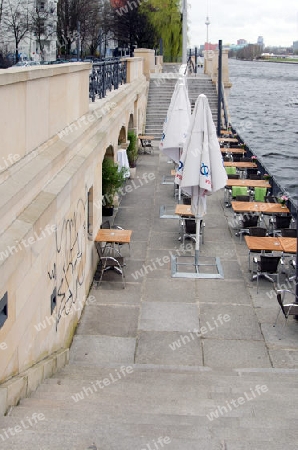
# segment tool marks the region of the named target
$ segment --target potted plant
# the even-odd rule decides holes
[[[265,173],[263,176],[263,179],[267,181],[270,181],[271,176],[269,174]]]
[[[128,136],[129,144],[127,150],[127,155],[130,168],[130,178],[134,178],[136,170],[136,163],[138,156],[138,152],[137,141],[138,139],[136,134],[131,130],[128,131]]]
[[[124,183],[125,179],[126,168],[122,167],[120,171],[118,166],[113,160],[108,158],[104,158],[102,165],[102,193],[103,197],[102,204],[102,214],[105,216],[112,216],[114,209],[114,198],[117,192]]]
[[[288,197],[284,195],[283,195],[279,198],[279,202],[284,209],[286,206],[286,202],[288,201]]]

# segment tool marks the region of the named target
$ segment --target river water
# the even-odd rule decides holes
[[[294,202],[298,205],[298,64],[293,64],[235,60],[229,59],[229,72],[232,85],[229,96],[229,109],[232,125],[252,151],[257,155],[261,163],[275,178],[279,184],[288,194]]]

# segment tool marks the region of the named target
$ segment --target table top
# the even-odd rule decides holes
[[[241,148],[234,148],[220,147],[220,149],[222,153],[239,154],[243,154],[247,151]]]
[[[248,212],[263,212],[275,214],[276,213],[288,213],[290,212],[288,208],[282,208],[282,205],[279,203],[273,203],[257,202],[253,201],[249,202],[237,201],[232,201],[231,204],[234,211],[239,213]]]
[[[121,243],[130,243],[131,236],[132,230],[107,229],[106,229],[99,229],[96,236],[94,240],[98,242]]]
[[[220,142],[224,142],[237,143],[238,141],[238,139],[237,138],[225,137],[218,137],[218,141]]]
[[[249,236],[245,235],[244,238],[249,250],[268,251],[278,251],[282,252],[284,250],[283,249],[278,237],[263,237]]]
[[[150,135],[138,135],[138,138],[142,140],[153,140],[154,138],[154,136]]]
[[[227,130],[223,129],[219,132],[223,135],[229,135],[229,136],[233,134],[232,131]]]
[[[192,212],[191,211],[191,205],[177,204],[175,210],[175,214],[180,215],[190,216],[194,216]]]
[[[264,187],[269,188],[271,187],[270,183],[266,180],[261,180],[241,179],[228,179],[226,185],[230,187],[235,186],[255,187]]]
[[[256,164],[252,162],[240,162],[224,161],[224,166],[226,167],[230,167],[247,168],[257,168],[257,164]]]
[[[279,241],[285,253],[293,253],[293,254],[297,253],[297,238],[279,237]]]

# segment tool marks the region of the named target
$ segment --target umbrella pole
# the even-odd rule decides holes
[[[200,216],[196,216],[196,235],[195,254],[195,263],[196,271],[198,272],[199,259],[200,241],[200,224],[201,220]]]

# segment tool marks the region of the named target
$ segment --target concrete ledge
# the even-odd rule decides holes
[[[0,415],[5,415],[10,406],[14,406],[18,404],[21,399],[26,397],[36,390],[38,386],[42,383],[44,379],[51,377],[54,373],[64,367],[69,362],[69,348],[63,349],[55,353],[42,361],[41,361],[23,373],[17,376],[12,378],[1,385],[0,386]]]
[[[56,65],[45,65],[35,66],[21,67],[17,68],[17,67],[5,69],[0,70],[0,86],[22,82],[30,81],[35,79],[46,78],[66,74],[73,73],[86,70],[90,70],[92,68],[92,64],[87,62],[79,62],[75,63],[68,63]]]

